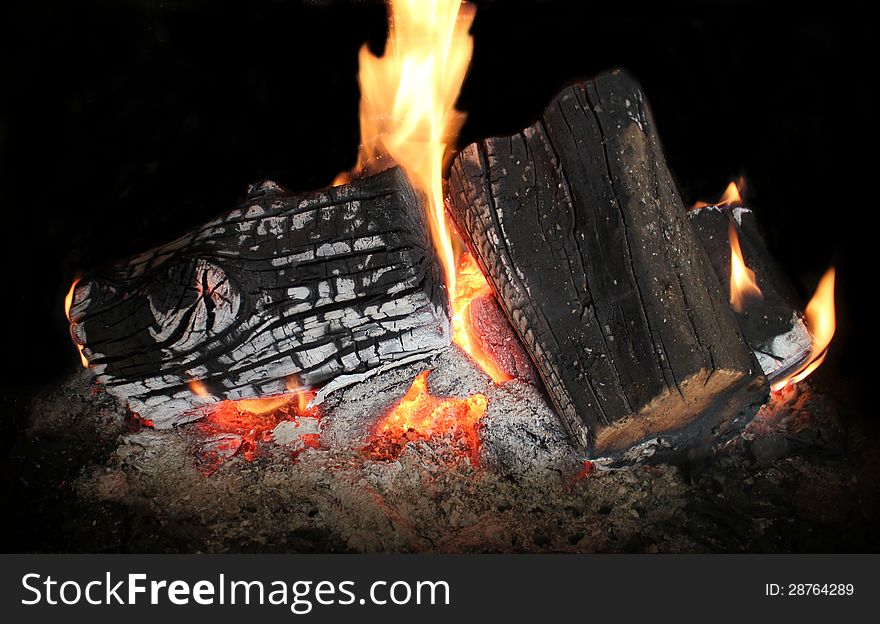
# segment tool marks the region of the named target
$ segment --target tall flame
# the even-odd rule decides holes
[[[70,324],[70,310],[72,303],[75,289],[80,279],[76,278],[73,282],[68,292],[65,297],[64,303],[65,315]],[[88,368],[89,364],[87,359],[83,352],[83,345],[79,344],[74,338],[74,342],[78,350],[82,365],[84,368]]]
[[[361,174],[373,173],[391,165],[383,161],[388,157],[402,168],[416,187],[426,194],[429,206],[429,219],[434,243],[444,268],[450,299],[454,300],[456,290],[455,257],[452,232],[447,221],[443,198],[442,172],[447,145],[454,140],[464,120],[464,114],[454,109],[471,57],[473,42],[468,32],[474,16],[474,7],[459,0],[389,0],[389,34],[384,55],[376,58],[365,44],[359,53],[359,62],[361,147],[356,171]]]
[[[775,392],[781,390],[786,386],[803,380],[821,365],[826,356],[828,347],[834,335],[836,327],[836,320],[834,300],[835,271],[832,266],[822,277],[813,296],[807,306],[805,312],[805,322],[812,336],[811,359],[788,377],[773,384],[772,388]]]
[[[492,291],[475,264],[463,261],[464,269],[457,264],[456,250],[460,245],[448,220],[444,204],[442,174],[447,147],[455,140],[466,115],[454,109],[471,57],[473,42],[468,32],[475,13],[474,6],[460,0],[389,0],[389,34],[384,55],[376,58],[365,45],[360,51],[359,62],[361,147],[354,175],[365,175],[377,172],[395,163],[404,170],[412,183],[427,196],[429,223],[434,244],[443,268],[452,312],[453,340],[481,366],[497,384],[509,379],[469,336],[466,309],[473,298]],[[342,173],[334,183],[344,183],[350,176]]]
[[[730,282],[730,303],[734,310],[741,313],[744,309],[746,298],[763,298],[763,294],[757,284],[755,273],[746,266],[740,246],[735,224],[732,220],[729,225],[729,234],[731,253]]]

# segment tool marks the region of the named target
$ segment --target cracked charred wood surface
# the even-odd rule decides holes
[[[677,447],[712,438],[747,420],[767,393],[766,382],[742,335],[706,255],[691,226],[664,157],[649,109],[637,84],[623,72],[612,72],[562,90],[535,124],[512,136],[487,139],[466,147],[453,162],[449,184],[449,207],[470,250],[474,253],[538,369],[551,398],[573,437],[595,454],[618,454],[639,443],[659,436]]]
[[[99,380],[111,393],[129,402],[130,409],[160,428],[200,418],[200,407],[218,401],[293,392],[325,383],[324,388],[340,387],[384,369],[424,356],[449,344],[447,297],[427,226],[423,200],[397,168],[342,186],[304,194],[289,194],[270,181],[251,188],[241,206],[166,245],[91,275],[76,285],[70,312],[72,334]]]

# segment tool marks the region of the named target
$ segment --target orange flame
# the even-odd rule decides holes
[[[70,311],[76,286],[80,280],[80,278],[75,278],[68,292],[65,297],[64,303],[65,315],[70,324]],[[82,365],[85,369],[89,367],[88,361],[83,352],[83,345],[79,344],[74,338],[74,342],[78,350]]]
[[[203,382],[199,380],[192,380],[188,382],[188,386],[191,392],[197,396],[204,398],[209,396],[207,389]]]
[[[315,397],[317,393],[314,389],[301,389],[301,385],[299,379],[296,375],[290,375],[286,380],[286,389],[294,391],[294,396],[297,402],[298,413],[302,415],[311,415],[317,411],[317,407],[309,407],[309,405]]]
[[[734,310],[740,313],[744,310],[746,298],[763,298],[763,294],[757,284],[755,273],[746,266],[740,246],[735,224],[732,220],[729,225],[729,235],[731,251],[730,284],[730,303]]]
[[[471,57],[473,43],[468,31],[475,15],[473,6],[458,0],[390,0],[389,5],[389,35],[383,57],[375,57],[365,44],[359,55],[359,81],[362,94],[360,108],[361,146],[356,172],[360,174],[374,173],[396,163],[404,170],[413,184],[427,196],[430,226],[434,243],[443,266],[451,301],[456,299],[455,256],[452,231],[448,222],[443,199],[442,172],[447,145],[453,142],[464,120],[464,114],[454,109]]]
[[[732,180],[726,188],[720,200],[716,205],[721,206],[729,206],[733,205],[740,206],[743,204],[738,184]]]
[[[491,288],[471,254],[465,252],[460,259],[457,272],[457,289],[452,304],[453,316],[452,320],[453,334],[453,342],[461,347],[492,379],[494,383],[499,384],[511,380],[510,375],[503,371],[494,360],[483,351],[478,340],[472,337],[468,320],[469,307],[472,301],[477,298],[492,294]]]
[[[447,146],[454,141],[466,115],[454,109],[470,60],[473,44],[469,31],[475,12],[473,5],[457,0],[389,0],[389,34],[384,55],[376,58],[365,45],[360,51],[359,62],[361,147],[354,175],[374,173],[396,163],[404,170],[412,183],[427,196],[429,222],[434,244],[443,267],[452,312],[453,340],[481,366],[497,384],[510,379],[470,338],[467,322],[467,307],[473,298],[492,292],[472,259],[457,264],[455,249],[461,247],[447,217],[443,198],[442,173]],[[346,183],[352,176],[343,172],[333,184]]]
[[[805,322],[812,336],[811,359],[788,377],[773,384],[772,389],[778,392],[788,385],[802,381],[821,365],[827,355],[827,349],[834,335],[836,327],[836,321],[834,297],[835,271],[832,266],[822,277],[813,296],[805,309]]]
[[[712,203],[708,203],[703,201],[697,201],[691,209],[697,209],[709,206],[743,206],[743,201],[741,191],[745,186],[745,179],[741,177],[737,180],[729,183],[720,199],[716,202]]]
[[[287,381],[286,385],[288,389],[297,391],[287,394],[247,399],[227,400],[218,404],[234,404],[239,411],[255,415],[262,415],[270,413],[295,402],[297,413],[302,416],[314,415],[317,411],[316,407],[309,408],[309,404],[316,394],[315,390],[298,390],[299,386],[297,382],[292,380],[296,377],[292,376]],[[203,381],[194,379],[188,382],[188,386],[191,392],[200,397],[208,397],[209,393]]]
[[[484,415],[488,405],[488,400],[485,395],[477,393],[466,398],[439,398],[430,394],[427,386],[428,370],[418,375],[405,395],[384,418],[379,424],[376,430],[379,441],[378,447],[388,446],[380,442],[392,442],[396,439],[401,441],[400,446],[404,446],[409,441],[423,439],[446,434],[457,434],[464,437],[471,455],[475,460],[478,447],[477,424]],[[387,451],[378,455],[394,455]]]
[[[280,395],[278,396],[263,397],[254,399],[242,399],[235,401],[236,406],[241,410],[256,415],[260,415],[272,412],[292,402],[293,398],[290,396]]]

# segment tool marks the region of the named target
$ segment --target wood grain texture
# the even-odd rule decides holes
[[[738,327],[707,258],[689,222],[654,128],[654,122],[638,85],[623,72],[612,72],[562,90],[535,124],[512,136],[486,139],[465,147],[453,163],[449,180],[449,208],[466,242],[493,286],[504,309],[536,365],[559,414],[574,438],[597,453],[616,452],[656,435],[704,435],[728,421],[766,392],[766,385]]]
[[[200,417],[199,407],[219,400],[274,395],[332,382],[337,388],[394,365],[424,356],[449,344],[447,297],[427,227],[423,198],[412,189],[402,172],[395,168],[346,185],[304,194],[290,194],[269,181],[253,187],[239,207],[168,244],[95,273],[76,285],[70,312],[71,330],[98,379],[111,393],[127,401],[132,410],[162,428]],[[199,396],[190,385],[197,380],[206,396]]]

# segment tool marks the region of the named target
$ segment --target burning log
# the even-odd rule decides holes
[[[746,343],[706,255],[688,219],[662,151],[651,115],[638,85],[624,73],[615,72],[563,89],[536,123],[511,137],[491,138],[469,145],[454,159],[449,182],[450,209],[459,230],[492,285],[504,309],[538,369],[551,398],[573,438],[597,454],[617,454],[638,443],[660,436],[675,445],[742,426],[767,394],[766,380]]]
[[[92,371],[109,392],[127,401],[131,409],[160,429],[202,417],[199,407],[219,401],[297,392],[324,383],[326,392],[394,366],[426,356],[450,343],[446,294],[428,230],[424,197],[413,189],[402,172],[396,168],[340,186],[306,194],[290,194],[270,181],[251,188],[241,206],[168,244],[122,262],[75,284],[68,299],[71,331]]]
[[[707,252],[712,266],[725,292],[730,292],[732,305],[747,342],[755,354],[770,383],[792,372],[811,355],[812,339],[794,303],[797,299],[792,287],[768,250],[753,212],[744,206],[735,185],[731,184],[721,201],[713,205],[698,205],[687,214]],[[748,284],[737,284],[737,276],[746,273]]]

